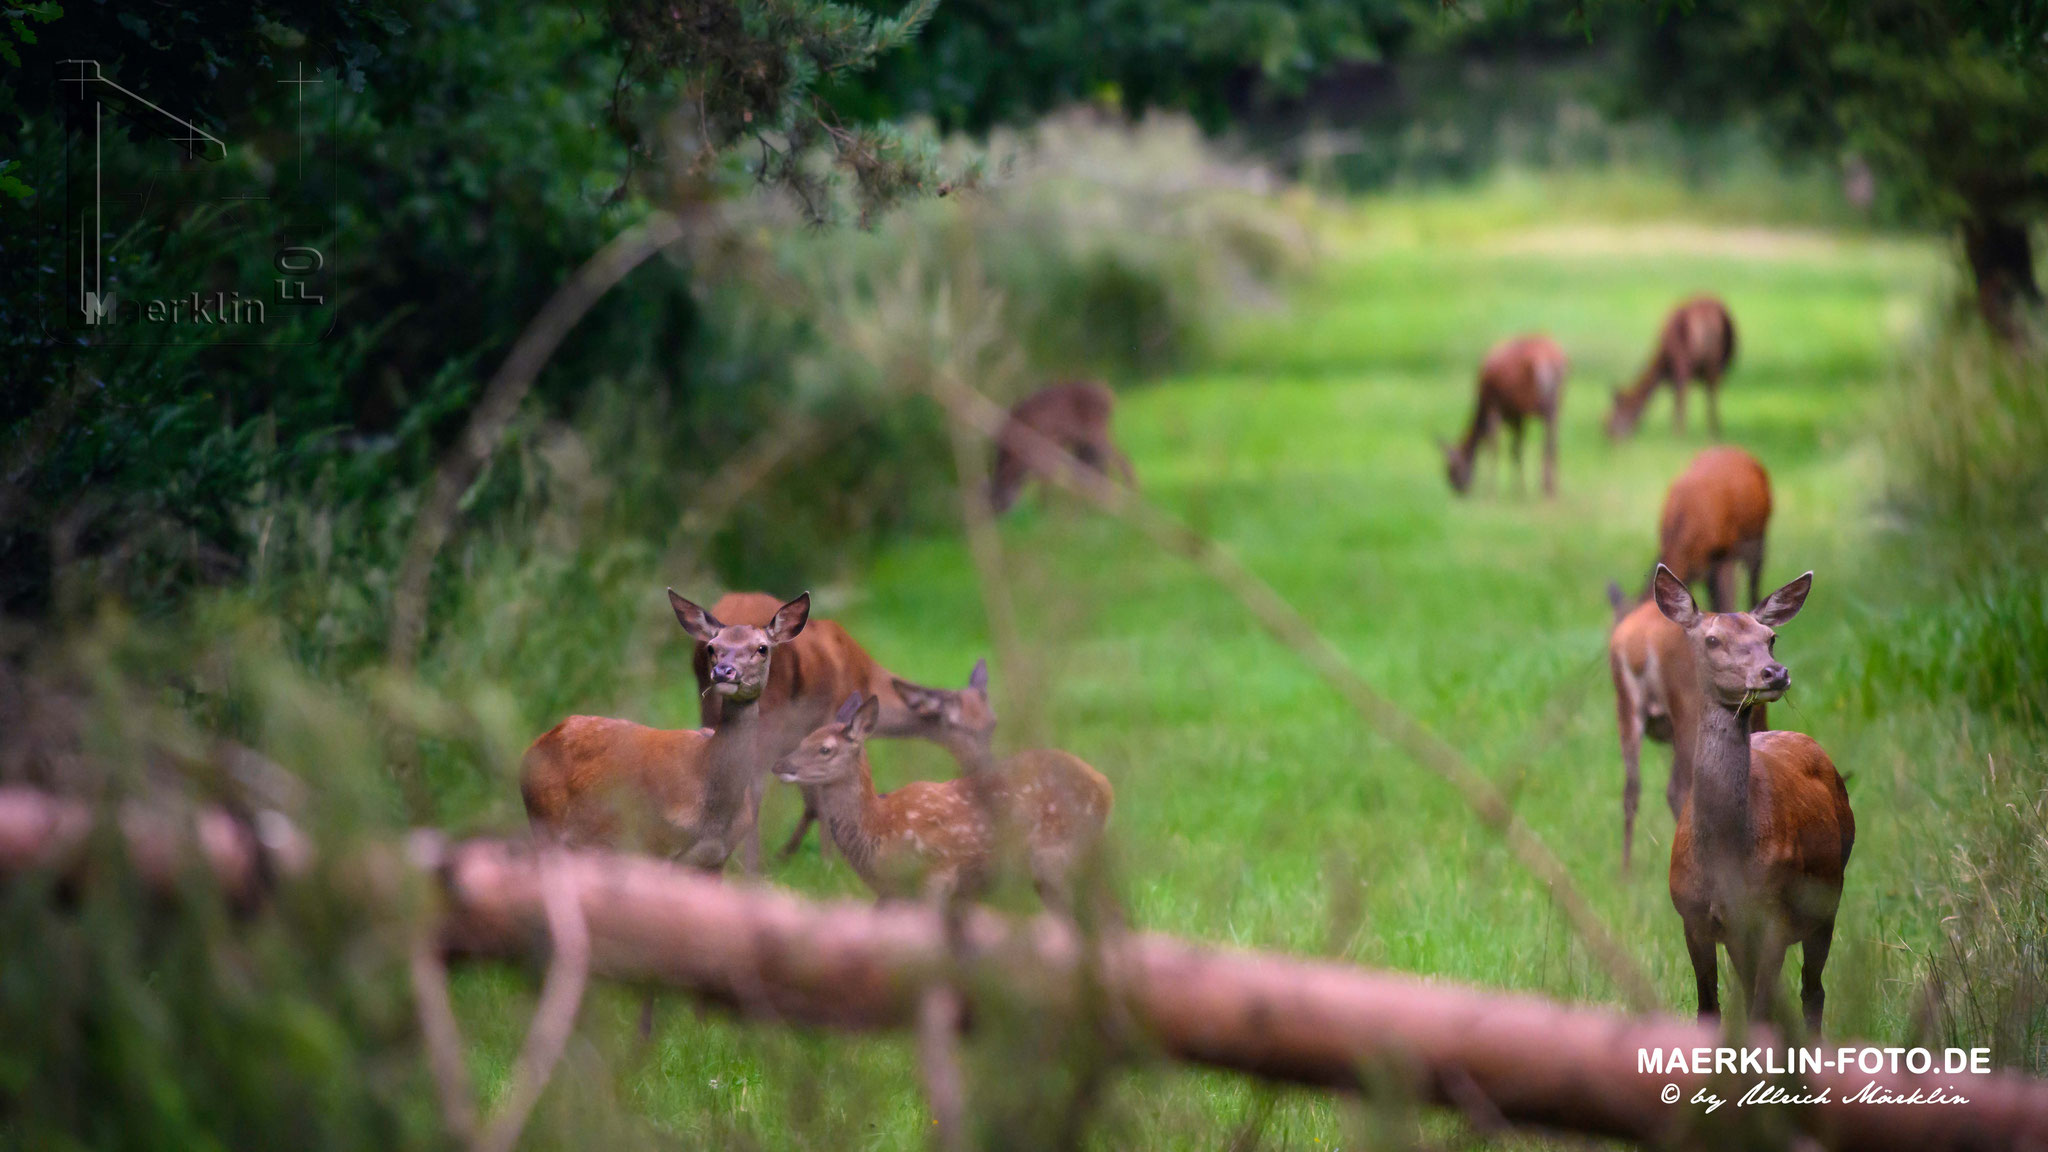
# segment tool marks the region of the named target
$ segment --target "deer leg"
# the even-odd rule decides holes
[[[1545,497],[1554,497],[1556,492],[1556,469],[1558,440],[1557,417],[1554,411],[1545,416],[1545,437],[1543,449],[1543,489]]]
[[[1707,574],[1707,585],[1711,611],[1719,613],[1733,610],[1735,563],[1732,557],[1725,556],[1710,563]]]
[[[1520,496],[1526,493],[1526,483],[1523,452],[1524,442],[1524,426],[1521,420],[1517,419],[1508,424],[1509,436],[1509,452],[1513,474],[1512,482],[1514,494]]]
[[[1674,398],[1674,431],[1680,437],[1684,436],[1686,429],[1686,403],[1688,384],[1687,374],[1682,372],[1674,372],[1672,379],[1672,386]]]
[[[815,803],[808,788],[802,790],[803,798],[803,809],[796,827],[778,852],[778,860],[785,862],[794,856],[803,844],[817,818]]]
[[[1616,692],[1618,731],[1624,769],[1624,783],[1622,797],[1624,833],[1622,857],[1622,872],[1626,875],[1631,865],[1633,836],[1641,789],[1639,759],[1642,734],[1641,709],[1631,692],[1619,661],[1614,661],[1612,669]]]
[[[1831,947],[1834,922],[1831,916],[1808,934],[1802,942],[1802,988],[1801,997],[1806,1029],[1806,1039],[1812,1041],[1820,1035],[1825,998],[1822,977]]]
[[[1683,917],[1687,951],[1695,973],[1698,1016],[1701,1020],[1717,1019],[1719,1015],[1718,988],[1718,959],[1716,946],[1703,914]]]
[[[1748,544],[1745,557],[1749,578],[1749,594],[1747,602],[1752,608],[1760,602],[1760,580],[1764,549],[1764,540],[1760,537]]]
[[[1773,926],[1757,928],[1752,961],[1753,970],[1748,976],[1750,988],[1749,1019],[1767,1023],[1771,1018],[1779,980],[1790,943],[1782,931]]]

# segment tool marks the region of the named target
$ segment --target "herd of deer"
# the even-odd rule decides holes
[[[1114,801],[1110,782],[1070,753],[1036,749],[997,759],[985,661],[959,690],[926,687],[890,674],[837,623],[811,618],[808,593],[786,602],[762,593],[730,593],[707,610],[670,591],[670,603],[695,649],[703,728],[667,732],[616,719],[574,715],[537,739],[526,753],[520,786],[535,832],[571,846],[633,846],[716,872],[738,851],[749,874],[761,870],[759,813],[769,775],[802,789],[804,815],[782,854],[794,852],[816,820],[861,878],[881,897],[970,894],[988,884],[1001,846],[1015,846],[1048,907],[1068,908],[1076,866],[1102,837]],[[1632,859],[1643,738],[1671,744],[1674,758],[1666,798],[1676,821],[1668,883],[1695,972],[1700,1016],[1719,1014],[1717,945],[1726,947],[1754,1017],[1766,1018],[1789,945],[1803,946],[1802,1008],[1810,1035],[1821,1027],[1822,980],[1855,828],[1843,782],[1825,751],[1807,735],[1766,729],[1765,706],[1788,690],[1791,673],[1773,657],[1775,630],[1803,607],[1812,573],[1758,598],[1771,495],[1767,473],[1748,452],[1725,446],[1705,449],[1670,487],[1661,518],[1658,561],[1646,590],[1632,602],[1610,583],[1614,622],[1609,644],[1624,768],[1622,869]],[[1509,428],[1519,478],[1522,423],[1532,415],[1545,423],[1544,489],[1555,491],[1556,423],[1568,362],[1554,341],[1537,335],[1504,342],[1483,361],[1476,412],[1463,442],[1445,447],[1450,483],[1461,494],[1470,486],[1474,454],[1500,424]],[[1013,437],[1042,436],[1088,468],[1132,482],[1130,465],[1108,436],[1112,396],[1097,384],[1060,384],[1012,408],[987,494],[993,509],[1007,509],[1033,469]],[[1688,383],[1706,384],[1710,429],[1720,433],[1715,391],[1735,352],[1735,326],[1721,301],[1703,297],[1680,304],[1664,325],[1655,354],[1633,387],[1616,390],[1609,435],[1630,434],[1655,388],[1670,384],[1681,431]],[[865,746],[872,736],[926,739],[948,750],[963,768],[959,778],[876,792]],[[1747,569],[1749,611],[1734,611],[1737,569]],[[1689,589],[1703,581],[1711,611],[1700,610]]]

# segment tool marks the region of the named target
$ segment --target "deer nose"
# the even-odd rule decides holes
[[[718,663],[712,667],[710,675],[714,682],[729,682],[737,680],[738,674],[735,665],[728,663]]]
[[[1772,689],[1783,689],[1789,686],[1790,678],[1789,670],[1780,664],[1772,663],[1763,669],[1763,675],[1766,687]]]

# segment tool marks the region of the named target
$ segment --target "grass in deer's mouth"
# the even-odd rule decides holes
[[[1354,667],[1489,772],[1654,977],[1669,1011],[1691,1014],[1693,979],[1657,858],[1669,849],[1673,820],[1660,802],[1642,804],[1634,874],[1619,875],[1621,771],[1605,652],[1608,579],[1632,580],[1651,561],[1664,486],[1706,442],[1697,395],[1690,436],[1673,437],[1668,396],[1653,402],[1634,440],[1612,445],[1602,432],[1610,384],[1633,373],[1667,307],[1693,290],[1723,293],[1742,328],[1741,350],[1720,398],[1726,437],[1769,467],[1776,495],[1766,586],[1813,567],[1816,592],[1781,652],[1804,686],[1801,709],[1777,724],[1813,735],[1853,779],[1859,833],[1829,973],[1829,1030],[1903,1043],[1911,954],[1938,933],[1921,893],[1945,816],[1945,721],[1932,711],[1874,721],[1840,683],[1868,611],[1901,604],[1877,557],[1879,459],[1866,420],[1898,349],[1886,319],[1919,299],[1942,265],[1934,246],[1850,236],[1788,247],[1702,244],[1666,251],[1514,244],[1510,226],[1416,239],[1386,221],[1422,210],[1396,199],[1332,221],[1328,261],[1285,309],[1247,314],[1221,336],[1210,368],[1124,394],[1115,425],[1148,497],[1232,551],[1308,615]],[[1233,945],[1336,954],[1357,962],[1584,1001],[1614,1002],[1616,992],[1576,944],[1544,894],[1441,780],[1396,753],[1218,588],[1111,521],[1029,495],[1003,525],[1004,565],[1038,680],[1019,667],[993,668],[999,748],[1052,744],[1082,755],[1115,783],[1115,870],[1136,925]],[[763,1069],[822,1068],[822,1097],[878,1090],[901,1100],[869,1138],[892,1147],[920,1143],[925,1129],[907,1042],[792,1036],[672,1011],[632,1095],[658,1122],[691,1131],[735,1106],[706,1080],[755,1085],[749,1113],[728,1120],[775,1143],[775,1116],[796,1091]],[[1504,453],[1483,459],[1469,497],[1453,498],[1432,440],[1468,419],[1475,366],[1499,337],[1548,329],[1574,359],[1564,403],[1558,498],[1505,495]],[[967,665],[990,648],[972,562],[960,540],[936,538],[886,549],[838,617],[891,670],[915,680]],[[1222,1075],[1147,1071],[1121,1079],[1108,1104],[1114,1129],[1146,1146],[1211,1146],[1253,1109],[1259,1090]],[[1337,1104],[1307,1093],[1280,1097],[1266,1143],[1326,1148],[1343,1134]],[[878,787],[955,773],[937,748],[885,740],[870,746]],[[811,851],[770,870],[772,879],[817,895],[865,896],[850,870]],[[798,811],[795,789],[774,787],[763,823],[772,846]],[[1670,755],[1655,744],[1643,752],[1645,794],[1660,793]]]

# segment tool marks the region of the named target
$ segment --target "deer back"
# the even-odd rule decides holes
[[[577,846],[671,850],[704,805],[710,736],[705,730],[664,730],[606,717],[571,716],[534,741],[522,759],[521,793],[530,820],[536,829]]]
[[[1669,488],[1660,519],[1660,561],[1671,568],[1681,581],[1689,582],[1703,576],[1709,563],[1737,544],[1764,537],[1773,507],[1768,473],[1753,456],[1739,448],[1722,446],[1701,451]]]

